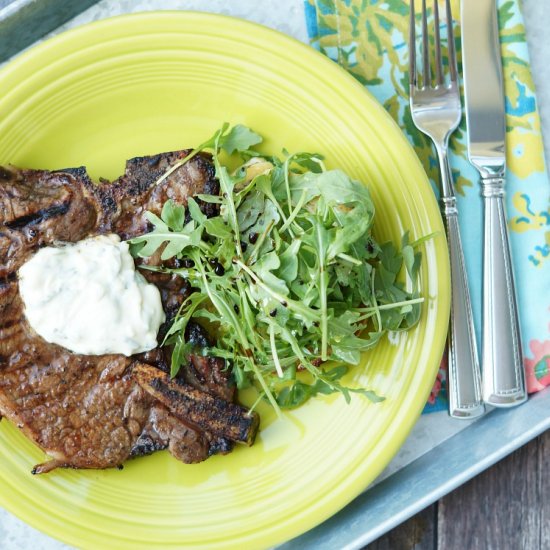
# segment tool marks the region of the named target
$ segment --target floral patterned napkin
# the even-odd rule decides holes
[[[507,123],[507,207],[520,314],[525,368],[529,393],[539,391],[550,383],[550,186],[545,164],[540,122],[530,68],[520,0],[498,0],[501,47],[505,80]],[[424,166],[436,193],[438,178],[438,165],[431,142],[414,127],[408,105],[408,34],[409,0],[305,0],[305,12],[309,36],[313,45],[348,71],[380,101],[404,131]],[[459,217],[479,345],[481,322],[482,250],[482,205],[477,171],[467,161],[465,118],[451,140],[451,160],[458,199]],[[446,362],[444,357],[425,412],[446,409]],[[459,0],[452,0],[453,17],[458,20],[460,13]],[[455,20],[455,35],[459,46],[460,29],[459,22]],[[461,60],[458,46],[459,66]]]

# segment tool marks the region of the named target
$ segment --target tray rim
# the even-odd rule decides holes
[[[541,434],[550,429],[550,386],[544,390],[530,396],[529,400],[519,407],[510,409],[493,409],[466,428],[438,445],[363,493],[338,513],[312,530],[278,547],[279,550],[289,550],[308,548],[319,550],[332,550],[337,535],[340,550],[358,550],[377,539],[468,481]],[[438,465],[445,477],[436,477]],[[533,424],[533,418],[539,419]]]
[[[382,536],[390,530],[491,466],[515,450],[533,439],[550,428],[550,387],[543,391],[530,397],[529,401],[517,409],[493,411],[455,435],[439,444],[404,467],[398,470],[376,485],[368,489],[336,515],[314,529],[278,547],[282,550],[290,550],[296,548],[330,548],[322,545],[322,541],[330,541],[335,532],[340,528],[339,539],[344,550],[358,549]],[[462,447],[465,441],[472,441],[487,429],[502,429],[515,426],[515,435],[498,445],[491,445],[478,462],[472,461],[461,470],[453,471],[442,484],[432,477],[424,487],[423,495],[416,499],[409,498],[398,514],[387,506],[395,501],[403,485],[412,483],[427,466],[434,466],[434,460],[444,460],[454,449]],[[36,21],[36,12],[22,10],[27,4],[56,5],[67,4],[60,0],[13,0],[0,9],[0,22],[8,21],[17,28],[32,28],[35,33],[34,40],[38,40],[58,27],[47,29],[32,24]],[[373,515],[365,508],[369,500],[387,512],[378,516],[377,525],[369,526],[366,522]],[[94,0],[87,4],[78,1],[79,8],[63,21],[59,21],[58,26],[100,1]],[[546,413],[533,425],[532,420],[538,411]],[[525,418],[528,429],[522,433],[523,425],[519,418]],[[363,525],[363,529],[357,530],[357,524]],[[346,521],[352,525],[348,529],[345,525]],[[25,46],[13,54],[18,55]],[[0,64],[6,59],[0,59]]]

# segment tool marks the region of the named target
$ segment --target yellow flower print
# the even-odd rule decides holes
[[[550,226],[550,208],[546,211],[534,212],[531,208],[531,201],[528,195],[518,192],[512,198],[513,205],[521,214],[510,219],[510,227],[512,230],[520,233],[531,230],[538,230],[546,226]]]

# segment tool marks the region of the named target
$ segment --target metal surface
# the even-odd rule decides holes
[[[550,428],[550,388],[533,396],[522,408],[505,410],[494,410],[476,421],[469,427],[364,493],[340,512],[313,530],[281,546],[278,550],[314,549],[319,550],[351,550],[360,549],[461,485],[529,441]]]
[[[410,35],[409,43],[410,61],[410,103],[412,118],[416,127],[431,138],[435,146],[439,161],[441,178],[441,202],[446,225],[451,267],[452,295],[450,326],[448,341],[449,397],[449,415],[458,418],[474,418],[484,413],[484,406],[481,399],[481,380],[470,297],[458,221],[458,214],[452,180],[452,174],[448,159],[448,144],[450,136],[458,126],[462,113],[458,80],[450,4],[447,0],[446,9],[449,33],[449,55],[450,83],[444,84],[439,31],[439,16],[437,0],[434,3],[435,34],[436,68],[437,83],[433,87],[431,82],[426,1],[422,1],[422,63],[423,67],[421,88],[415,57],[416,45],[414,0],[411,0]]]
[[[53,30],[96,2],[98,0],[3,0],[0,4],[0,63],[30,45],[42,36]]]
[[[482,353],[482,373],[483,399],[489,404],[502,407],[513,406],[523,403],[527,398],[515,291],[504,201],[505,155],[505,117],[504,90],[497,19],[496,0],[464,0],[462,7],[462,48],[468,135],[468,153],[470,161],[480,172],[484,211],[483,296]]]

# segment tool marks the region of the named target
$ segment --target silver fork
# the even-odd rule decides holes
[[[449,136],[456,130],[462,115],[450,1],[445,0],[448,38],[449,80],[447,84],[443,71],[438,0],[433,0],[435,65],[435,84],[432,83],[426,0],[422,0],[422,83],[420,87],[416,61],[415,0],[411,0],[409,48],[410,62],[409,72],[410,86],[410,105],[413,122],[419,130],[431,138],[435,146],[439,162],[441,178],[441,205],[445,220],[450,257],[452,290],[450,327],[448,339],[448,371],[449,415],[458,418],[474,418],[484,413],[484,407],[481,396],[481,379],[469,291],[467,282],[464,258],[459,230],[456,201],[448,155]]]

